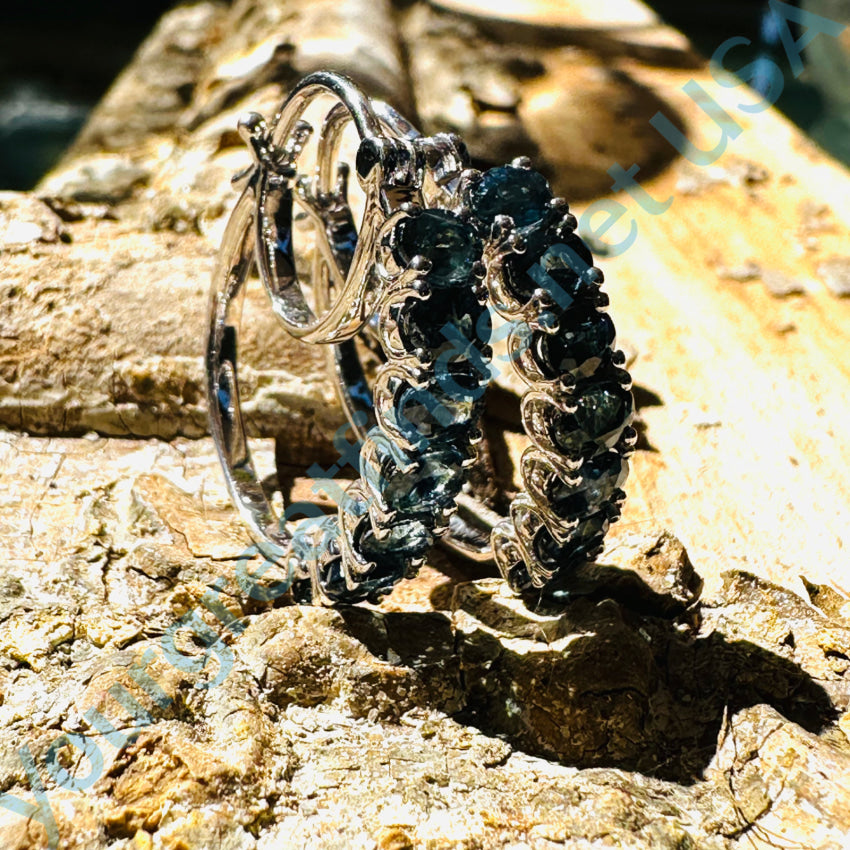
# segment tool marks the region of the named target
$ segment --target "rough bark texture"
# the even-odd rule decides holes
[[[639,5],[530,0],[499,16],[475,0],[402,3],[239,0],[230,7],[200,2],[168,13],[106,97],[65,159],[34,194],[0,193],[0,538],[0,847],[102,850],[272,850],[278,848],[714,848],[775,847],[839,850],[850,843],[850,607],[846,591],[846,387],[848,177],[772,111],[747,116],[735,106],[753,95],[717,86],[688,44]],[[481,164],[531,153],[567,197],[589,202],[612,188],[611,165],[641,163],[640,182],[655,199],[674,198],[664,215],[650,216],[625,192],[615,196],[629,211],[606,240],[623,240],[633,217],[641,237],[620,256],[599,259],[609,279],[613,313],[633,362],[642,433],[625,515],[598,564],[582,570],[587,592],[559,610],[528,610],[493,577],[436,551],[418,579],[400,586],[379,607],[326,610],[297,607],[273,595],[273,572],[251,579],[260,564],[227,497],[206,428],[202,349],[211,262],[233,195],[229,179],[248,159],[233,129],[247,107],[273,114],[290,84],[309,70],[341,69],[417,118],[426,130],[458,129]],[[332,437],[343,422],[319,352],[292,340],[277,328],[256,285],[246,294],[240,343],[245,408],[261,471],[272,489],[317,500],[304,469],[336,460]],[[693,77],[745,128],[711,167],[687,163],[648,123],[660,109],[706,150],[718,142],[719,128],[681,89]],[[493,477],[510,487],[524,439],[516,430],[514,381],[501,377],[487,428]]]

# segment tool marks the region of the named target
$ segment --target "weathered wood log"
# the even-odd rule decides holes
[[[774,111],[743,112],[757,97],[743,86],[722,86],[685,40],[638,3],[522,2],[507,10],[471,0],[389,3],[240,0],[229,8],[204,2],[169,12],[112,88],[69,153],[33,194],[0,194],[0,493],[0,725],[0,843],[4,847],[131,848],[586,847],[606,843],[638,848],[843,847],[850,838],[850,607],[844,552],[850,507],[846,469],[848,286],[849,175]],[[634,238],[627,250],[600,252],[615,320],[631,359],[642,429],[624,514],[598,564],[581,570],[585,593],[557,610],[528,610],[482,569],[436,550],[423,572],[374,608],[307,610],[274,595],[275,570],[253,579],[261,565],[226,495],[206,426],[201,353],[212,256],[235,193],[228,179],[247,159],[233,128],[242,109],[274,112],[294,79],[321,66],[344,71],[433,130],[461,131],[479,165],[532,153],[601,247]],[[324,504],[304,470],[334,461],[333,434],[344,422],[318,353],[277,328],[256,285],[245,297],[240,345],[246,412],[268,487]],[[516,425],[516,379],[504,374],[490,405],[492,479],[511,482],[525,440]],[[726,136],[723,154],[692,164],[674,148],[676,127],[704,151]],[[725,129],[694,98],[695,82],[729,114]],[[623,215],[602,233],[607,209]]]

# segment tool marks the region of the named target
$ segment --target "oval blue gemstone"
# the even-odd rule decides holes
[[[460,373],[450,382],[444,382],[443,386],[432,384],[422,389],[408,388],[399,395],[397,405],[392,414],[398,428],[413,445],[423,446],[447,432],[455,433],[458,428],[466,427],[478,410],[483,389],[468,376]]]
[[[477,218],[489,226],[498,215],[508,215],[512,217],[517,227],[522,228],[532,224],[543,217],[552,194],[545,178],[538,171],[510,166],[502,166],[491,169],[484,174],[480,182],[473,187],[469,194],[470,207]]]
[[[586,383],[584,387],[579,386],[576,393],[577,408],[574,414],[559,414],[550,428],[550,435],[554,443],[567,455],[592,455],[615,444],[631,417],[633,402],[631,393],[614,380]]]
[[[368,575],[372,580],[403,578],[411,560],[424,556],[433,542],[433,535],[421,521],[411,520],[399,523],[391,528],[386,538],[378,540],[373,533],[368,515],[362,519],[355,528],[352,541],[355,549],[366,560],[375,563],[375,570]]]
[[[351,593],[348,589],[342,569],[342,558],[338,556],[319,567],[319,579],[323,592],[332,600],[336,602],[352,601]]]
[[[467,281],[473,264],[480,258],[481,246],[471,226],[447,210],[429,209],[400,222],[396,231],[396,243],[395,255],[398,262],[405,267],[417,255],[422,255],[432,262],[432,267],[427,276],[428,282],[436,288],[450,287]]]
[[[578,377],[586,377],[594,372],[615,340],[615,328],[609,316],[590,307],[577,307],[562,314],[560,330],[554,334],[535,332],[531,350],[535,361],[545,377],[552,379],[568,374]]]
[[[528,243],[524,254],[514,254],[506,258],[504,266],[506,282],[515,296],[521,300],[527,300],[538,287],[549,292],[562,311],[568,309],[582,291],[587,291],[597,273],[593,268],[593,257],[584,242],[574,233],[559,236],[554,227],[531,227],[523,235]]]
[[[480,304],[470,288],[457,288],[435,290],[426,301],[410,299],[400,308],[397,319],[403,344],[410,350],[419,347],[429,350],[439,362],[467,359],[466,351],[471,344],[478,348],[489,343],[492,331],[491,315],[485,304]]]
[[[627,462],[617,452],[609,451],[586,460],[580,470],[581,482],[577,485],[570,485],[559,479],[552,480],[547,494],[552,510],[559,516],[566,519],[573,519],[597,510],[605,503],[610,501],[615,491],[622,486],[627,476],[628,468]]]
[[[558,544],[545,526],[541,526],[534,539],[535,554],[545,566],[562,570],[575,567],[587,559],[589,552],[601,545],[611,522],[603,511],[584,519],[571,534],[570,539],[566,544]]]
[[[420,468],[409,473],[401,473],[396,469],[390,473],[383,494],[389,507],[407,514],[434,513],[449,506],[461,488],[463,481],[461,470],[463,457],[460,451],[452,447],[446,447],[432,452],[427,452],[421,457]]]

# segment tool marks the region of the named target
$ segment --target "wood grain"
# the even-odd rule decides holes
[[[636,242],[620,256],[599,260],[606,273],[618,330],[640,352],[632,372],[637,385],[655,392],[662,404],[641,409],[651,450],[636,453],[623,525],[664,523],[683,539],[695,560],[736,564],[797,588],[800,573],[850,591],[847,554],[850,494],[847,447],[850,301],[830,294],[816,271],[825,258],[849,256],[850,180],[847,170],[814,147],[792,124],[774,110],[747,116],[736,105],[758,99],[747,87],[721,88],[708,72],[652,68],[626,61],[629,73],[670,104],[684,119],[693,142],[709,150],[721,138],[718,128],[682,89],[695,79],[743,128],[716,163],[698,169],[679,160],[644,187],[657,200],[674,199],[664,214],[648,215],[626,193],[615,195],[630,211],[607,236],[613,241],[623,239],[632,216],[639,227]],[[762,281],[723,280],[723,269],[748,263],[800,283],[804,293],[781,298],[772,296]],[[764,179],[749,185],[730,185],[748,164],[754,174],[763,167]],[[686,178],[719,181],[688,195]]]

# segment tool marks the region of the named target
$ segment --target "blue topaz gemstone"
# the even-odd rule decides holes
[[[395,253],[398,262],[405,266],[417,255],[422,255],[432,262],[432,267],[427,276],[428,282],[435,288],[451,287],[468,280],[473,265],[480,257],[481,245],[471,226],[449,211],[437,209],[429,209],[401,221],[396,230],[397,243]]]
[[[593,256],[583,241],[573,233],[559,235],[554,227],[531,227],[523,235],[528,246],[523,254],[512,254],[506,258],[504,266],[506,283],[519,300],[528,300],[536,289],[541,288],[550,293],[561,310],[567,310],[582,292],[589,291],[598,272],[593,269]]]
[[[332,551],[333,557],[319,564],[317,577],[323,593],[334,603],[353,603],[369,598],[369,594],[361,587],[353,591],[348,588],[343,569],[342,558],[337,551]],[[292,599],[297,604],[308,604],[315,603],[310,578],[298,580],[292,584]],[[335,547],[329,547],[330,551]]]
[[[479,182],[469,192],[469,204],[476,217],[489,227],[498,215],[510,215],[518,228],[526,227],[541,219],[545,213],[552,196],[548,183],[541,173],[536,171],[512,166],[502,166],[488,170]]]
[[[467,427],[478,412],[482,389],[476,382],[474,386],[464,386],[464,377],[472,384],[471,378],[460,373],[455,378],[449,392],[439,385],[432,384],[422,389],[410,388],[402,391],[393,413],[395,424],[411,444],[422,447],[441,437],[456,438],[458,429]]]
[[[559,516],[566,519],[573,519],[587,514],[599,509],[603,504],[611,500],[616,490],[622,487],[628,473],[628,462],[617,452],[609,451],[586,460],[580,470],[581,482],[577,485],[570,485],[559,479],[554,479],[551,483],[547,494],[552,510]]]
[[[633,403],[631,393],[614,380],[587,383],[577,388],[576,397],[577,408],[574,414],[558,414],[550,428],[550,436],[554,443],[567,455],[591,455],[614,445],[630,420]]]
[[[559,545],[545,526],[541,526],[534,537],[534,546],[535,554],[545,566],[562,570],[577,566],[588,558],[589,553],[602,544],[605,535],[610,525],[610,520],[603,510],[583,520],[571,534],[569,542]]]
[[[409,299],[398,314],[398,324],[403,343],[410,350],[420,347],[432,350],[436,356],[448,347],[454,347],[462,352],[466,345],[473,344],[479,347],[489,342],[492,329],[491,317],[486,305],[482,305],[469,287],[456,287],[443,290],[435,290],[426,301]]]
[[[335,602],[351,601],[351,593],[348,589],[342,567],[342,558],[338,556],[320,566],[319,573],[319,581],[323,591],[329,599]]]
[[[608,315],[586,306],[578,306],[573,310],[567,311],[561,319],[561,329],[555,334],[535,332],[531,350],[535,361],[545,377],[553,380],[567,373],[577,377],[587,377],[595,371],[615,340],[615,329],[612,321]]]
[[[476,350],[468,351],[470,360],[454,359],[454,349],[448,349],[438,353],[438,358],[434,365],[435,385],[449,398],[466,402],[481,402],[493,373],[493,366]]]
[[[463,461],[463,456],[459,450],[449,445],[431,452],[427,452],[421,457],[419,469],[403,474],[396,469],[390,474],[383,492],[384,500],[391,509],[412,515],[425,512],[436,513],[450,505],[462,486],[461,466]]]
[[[434,371],[437,382],[446,393],[466,395],[465,387],[473,388],[475,384],[485,385],[490,379],[490,365],[480,350],[489,343],[492,331],[492,318],[490,312],[466,286],[434,291],[426,301],[409,299],[396,314],[402,343],[409,352],[421,347],[429,351],[434,361]],[[483,388],[473,393],[476,397],[484,392]]]
[[[396,580],[402,578],[411,560],[424,556],[433,542],[433,536],[429,530],[422,522],[415,520],[400,522],[391,528],[386,538],[378,540],[373,533],[369,517],[365,516],[357,525],[353,534],[353,546],[366,561],[372,562],[377,566],[369,576],[371,580],[394,577]]]
[[[341,558],[337,557],[319,568],[319,581],[323,592],[333,603],[354,603],[364,600],[379,602],[381,597],[389,593],[398,580],[403,577],[403,570],[400,574],[389,570],[382,572],[376,569],[366,580],[359,582],[356,588],[352,591],[347,586]]]

